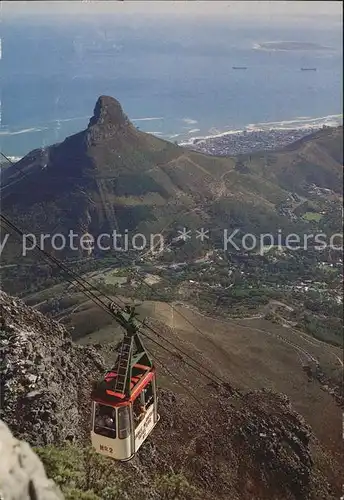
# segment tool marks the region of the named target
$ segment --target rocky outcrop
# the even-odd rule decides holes
[[[90,119],[88,127],[89,128],[96,125],[101,126],[108,126],[115,127],[119,128],[130,124],[128,117],[124,113],[120,104],[117,100],[109,96],[100,96],[97,101],[94,109],[94,113],[92,118]]]
[[[213,388],[211,402],[206,402],[206,391],[203,395],[203,410],[197,405],[184,402],[169,391],[162,391],[160,397],[160,422],[155,431],[151,442],[144,445],[139,455],[142,459],[142,466],[148,466],[151,471],[165,472],[174,464],[188,464],[184,471],[187,477],[208,493],[207,499],[216,498],[236,500],[268,499],[279,500],[315,500],[321,499],[334,500],[336,496],[325,475],[313,464],[321,457],[322,452],[311,430],[302,417],[292,407],[287,397],[269,390],[258,390],[245,393]],[[163,442],[164,446],[157,445]]]
[[[33,309],[26,306],[21,300],[12,298],[0,291],[1,314],[0,319],[0,333],[3,361],[1,388],[2,398],[4,402],[1,417],[9,426],[16,437],[27,440],[30,444],[39,445],[62,442],[67,439],[72,441],[82,439],[85,435],[85,429],[89,428],[90,410],[90,393],[92,382],[98,378],[104,370],[102,359],[94,348],[84,347],[73,344],[70,335],[59,323],[50,320]]]
[[[0,496],[1,500],[63,500],[63,495],[53,481],[48,479],[41,461],[26,442],[17,440],[12,434],[7,426],[4,422],[0,421],[0,452],[1,456],[0,465]]]
[[[116,135],[127,132],[130,128],[134,133],[134,129],[128,118],[124,113],[120,104],[116,99],[108,96],[100,96],[97,101],[94,109],[94,113],[90,121],[85,135],[87,147],[91,147],[102,142],[114,138]]]

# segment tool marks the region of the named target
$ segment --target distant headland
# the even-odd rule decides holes
[[[311,42],[287,41],[269,41],[271,42],[256,43],[253,48],[257,50],[283,51],[326,51],[333,49],[330,47],[321,45],[317,43]]]

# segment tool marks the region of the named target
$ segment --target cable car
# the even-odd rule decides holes
[[[125,312],[117,310],[112,303],[110,307],[117,321],[126,330],[123,338],[116,362],[113,368],[106,373],[104,379],[95,384],[91,393],[92,405],[92,419],[91,440],[93,448],[99,453],[116,460],[125,461],[130,460],[153,430],[159,419],[157,408],[157,396],[156,373],[153,363],[144,347],[138,332],[140,325],[137,320],[134,307],[127,307]]]

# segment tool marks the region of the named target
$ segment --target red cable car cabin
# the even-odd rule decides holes
[[[95,386],[92,392],[92,424],[91,437],[92,445],[98,453],[118,460],[125,461],[131,459],[154,428],[159,419],[157,411],[156,378],[155,368],[144,347],[138,333],[138,325],[134,319],[135,313],[133,308],[127,308],[128,314],[119,312],[115,313],[117,321],[126,329],[115,367],[106,373],[104,379]]]

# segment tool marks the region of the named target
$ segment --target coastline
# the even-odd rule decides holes
[[[186,140],[177,143],[181,146],[190,146],[202,142],[206,142],[210,140],[221,138],[233,135],[243,135],[261,132],[282,131],[289,133],[293,131],[304,131],[305,135],[314,131],[319,130],[325,126],[330,127],[336,127],[343,124],[343,115],[341,114],[323,116],[314,118],[310,117],[299,117],[292,120],[285,120],[277,122],[260,122],[256,124],[249,124],[241,129],[230,130],[209,135],[197,136],[193,136]]]
[[[156,132],[150,132],[142,128],[142,131],[153,134],[160,138],[172,142],[174,138],[176,143],[180,146],[192,148],[208,154],[233,155],[264,149],[269,150],[278,147],[282,147],[324,127],[336,127],[343,124],[343,114],[334,114],[321,117],[298,117],[292,120],[284,120],[277,122],[260,122],[253,124],[249,124],[243,128],[224,131],[212,134],[202,135],[196,135],[186,139],[178,141],[177,138],[183,134],[177,133],[170,135],[160,131]],[[148,117],[146,118],[137,118],[131,120],[134,122],[148,122],[165,119],[162,117]],[[11,152],[8,156],[11,161],[17,162],[25,156]],[[187,134],[201,130],[199,128],[195,129],[195,122],[193,119]],[[37,129],[32,127],[22,130],[23,135],[28,134]],[[78,119],[69,119],[64,121],[75,121]],[[2,130],[2,135],[6,135],[6,131]],[[15,135],[21,132],[16,131]]]

